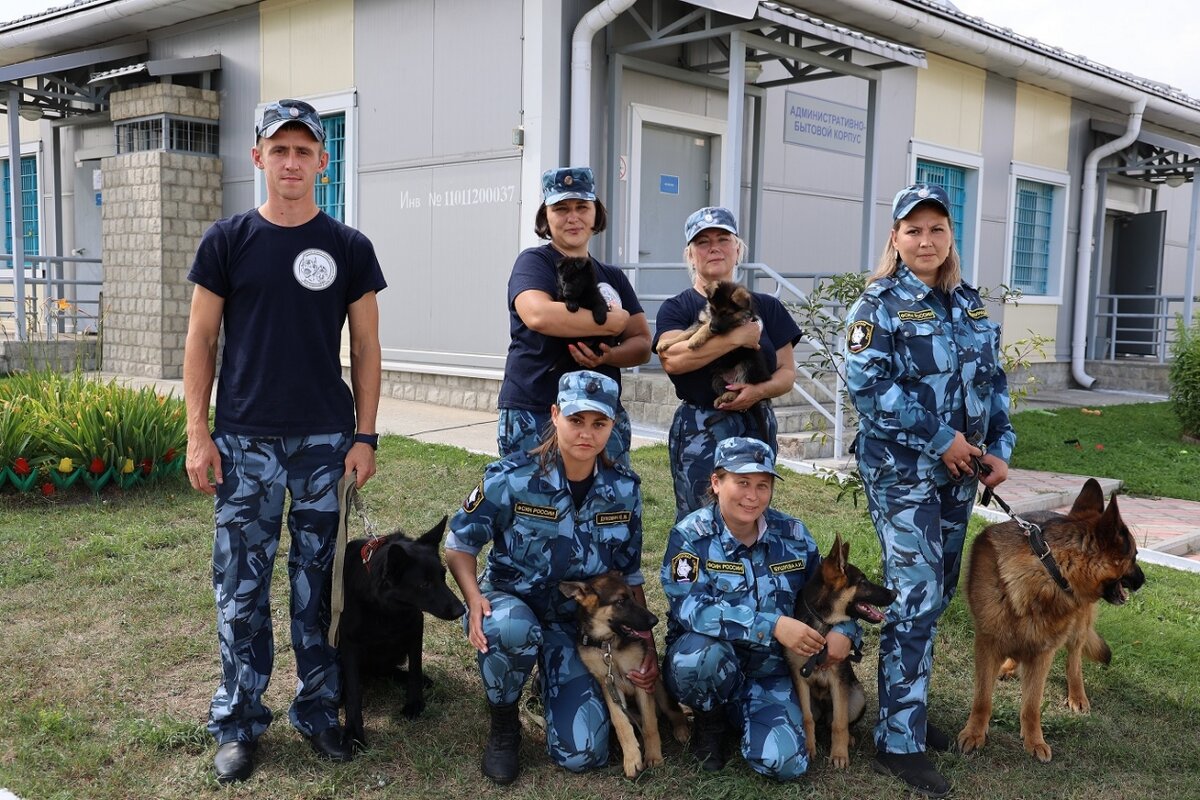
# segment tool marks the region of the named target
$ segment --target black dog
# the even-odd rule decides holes
[[[794,617],[826,636],[834,624],[852,619],[881,623],[885,616],[875,607],[890,605],[897,597],[895,592],[868,580],[860,570],[848,562],[849,543],[843,543],[839,534],[829,552],[812,578],[807,582],[795,603]],[[835,767],[843,768],[849,765],[849,726],[859,720],[865,710],[865,694],[848,659],[831,670],[815,670],[825,659],[826,649],[806,661],[792,652],[786,655],[802,708],[809,758],[814,758],[816,752],[814,698],[823,717],[830,720],[831,745],[830,760]]]
[[[583,307],[590,310],[597,325],[603,325],[607,321],[608,303],[601,292],[591,257],[579,258],[566,257],[558,264],[556,273],[559,298],[566,306],[569,311],[574,312]]]
[[[397,668],[407,661],[407,700],[401,712],[408,717],[416,717],[424,710],[424,679],[421,666],[424,621],[423,612],[451,621],[464,615],[466,609],[445,583],[446,572],[438,552],[448,518],[444,518],[415,542],[399,530],[380,538],[355,540],[347,545],[344,564],[344,609],[341,616],[339,649],[343,680],[343,696],[348,740],[358,746],[366,746],[362,714],[363,676],[405,674]]]

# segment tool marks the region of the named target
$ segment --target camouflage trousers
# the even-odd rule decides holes
[[[339,676],[336,653],[325,641],[330,618],[328,586],[338,524],[337,484],[344,471],[344,459],[350,445],[350,434],[276,437],[244,436],[217,432],[212,436],[221,456],[223,483],[217,486],[212,570],[222,677],[211,702],[208,729],[219,742],[256,740],[267,728],[273,715],[261,700],[272,673],[274,650],[270,590],[276,552],[280,543],[285,493],[291,496],[288,525],[291,536],[289,552],[291,639],[296,660],[297,686],[289,721],[306,736],[338,724]]]
[[[675,413],[669,434],[669,455],[677,508],[676,523],[706,504],[717,443],[723,439],[733,437],[763,438],[758,428],[757,414],[745,412],[729,412],[705,408],[683,401]],[[765,401],[764,410],[768,430],[765,441],[777,455],[777,422],[775,413],[770,403]]]
[[[483,594],[491,604],[491,615],[483,618],[483,631],[489,644],[488,653],[476,655],[487,699],[492,706],[516,703],[535,665],[539,666],[540,691],[546,722],[547,753],[555,763],[575,773],[607,765],[610,729],[608,713],[599,686],[576,653],[577,628],[574,622],[543,622],[531,608],[517,596],[485,588]],[[463,618],[465,631],[469,624],[469,615]]]
[[[523,409],[503,408],[499,411],[497,442],[499,456],[504,457],[536,448],[540,444],[550,425],[551,418],[549,410],[545,412],[535,412]],[[604,450],[613,463],[619,463],[626,467],[630,467],[631,423],[627,413],[622,407],[618,413],[611,436]]]
[[[898,599],[888,608],[881,631],[878,673],[879,715],[874,737],[878,751],[907,754],[926,750],[927,700],[937,622],[949,604],[957,588],[967,525],[974,500],[976,480],[939,485],[933,480],[915,480],[910,470],[896,469],[894,464],[875,464],[860,451],[859,463],[872,518],[881,543],[885,585],[898,593]]]
[[[743,757],[754,771],[781,781],[793,780],[803,774],[808,765],[802,714],[790,675],[785,671],[778,674],[746,674],[745,659],[730,642],[699,634],[689,632],[681,635],[668,646],[663,668],[663,677],[668,691],[681,702],[695,709],[708,711],[724,703],[733,723],[740,729],[740,746]]]

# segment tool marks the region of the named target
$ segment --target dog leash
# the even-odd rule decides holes
[[[808,678],[817,667],[824,663],[828,655],[828,645],[824,644],[819,651],[811,656],[800,669],[801,677]],[[820,627],[817,629],[821,636],[825,637],[834,627],[813,610],[801,592],[800,598],[808,616],[817,622]],[[854,663],[860,662],[862,657],[861,645],[854,645],[848,660]]]
[[[985,487],[980,499],[980,504],[985,507],[993,502],[1019,526],[1030,547],[1031,552],[1041,563],[1060,588],[1068,594],[1073,593],[1069,583],[1061,573],[1048,545],[1041,527],[1017,515],[1005,501],[997,495],[991,487]],[[990,474],[991,468],[974,457],[974,465],[978,474],[983,475]]]
[[[340,617],[344,609],[344,561],[348,538],[349,516],[352,508],[356,511],[362,521],[368,540],[364,545],[360,554],[365,567],[375,550],[383,540],[378,535],[374,526],[366,514],[361,498],[357,490],[357,477],[356,470],[342,476],[338,486],[339,521],[337,531],[330,591],[330,601],[331,617],[327,640],[331,647],[337,647],[339,638]]]

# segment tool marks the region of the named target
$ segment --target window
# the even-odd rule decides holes
[[[961,255],[964,251],[963,239],[964,223],[964,206],[966,198],[966,169],[949,165],[918,159],[915,182],[936,185],[946,190],[951,204],[950,210],[956,248]]]
[[[980,279],[979,235],[980,225],[980,189],[983,166],[983,158],[977,154],[913,140],[910,145],[910,172],[913,183],[926,183],[940,185],[946,190],[950,201],[950,214],[953,225],[955,246],[959,254],[963,280],[977,284]],[[999,274],[987,276],[990,281],[998,282]]]
[[[326,136],[325,146],[329,156],[327,168],[317,179],[315,194],[317,205],[330,216],[345,223],[345,113],[339,113],[321,117]]]
[[[1010,218],[1008,222],[1006,283],[1012,288],[1020,290],[1025,297],[1057,302],[1061,289],[1061,278],[1065,261],[1065,238],[1067,189],[1069,177],[1067,173],[1013,163],[1010,184]]]
[[[26,254],[40,254],[40,221],[39,217],[37,159],[36,154],[20,157],[19,201],[21,202],[24,227],[23,238],[23,249]],[[4,227],[5,237],[5,252],[9,254],[13,253],[12,207],[13,195],[10,177],[10,161],[5,157],[2,162]],[[26,261],[25,267],[31,268],[34,263]],[[11,266],[5,262],[4,267]]]
[[[218,127],[216,122],[164,115],[118,123],[115,127],[117,153],[123,153],[164,150],[207,156],[218,156]]]

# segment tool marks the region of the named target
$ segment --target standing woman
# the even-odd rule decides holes
[[[687,341],[678,342],[658,355],[681,401],[669,433],[670,462],[676,498],[677,522],[705,504],[717,441],[738,435],[758,438],[777,451],[777,421],[769,400],[789,392],[795,381],[793,350],[802,332],[783,305],[771,295],[753,293],[759,325],[744,324],[724,334],[713,336],[700,348],[689,351]],[[684,258],[692,278],[692,287],[662,303],[656,321],[655,348],[662,337],[682,332],[694,324],[707,304],[706,287],[712,282],[733,280],[735,267],[745,256],[746,244],[738,235],[737,222],[728,208],[708,207],[696,211],[686,220]],[[712,362],[740,346],[760,349],[772,374],[769,380],[756,384],[728,384],[728,388],[738,393],[734,400],[714,408],[718,393],[713,388]],[[760,431],[752,407],[761,400],[768,431]]]
[[[947,751],[950,739],[927,722],[927,697],[936,624],[956,590],[966,530],[978,483],[993,488],[1005,480],[1016,436],[1009,421],[1009,393],[1000,357],[1000,328],[992,322],[977,290],[963,282],[953,236],[947,193],[940,186],[916,184],[898,192],[892,205],[894,223],[881,262],[848,315],[847,384],[860,421],[855,451],[874,523],[881,542],[886,585],[899,593],[882,626],[878,675],[880,711],[875,734],[877,772],[894,775],[925,796],[944,797],[950,787],[926,755],[926,748]]]
[[[621,271],[589,256],[590,237],[607,229],[607,212],[595,195],[592,169],[585,167],[563,167],[546,171],[542,177],[543,202],[536,214],[535,231],[539,238],[549,239],[549,244],[523,250],[514,262],[508,285],[508,306],[510,317],[510,341],[499,399],[498,450],[502,457],[536,448],[546,431],[560,376],[568,372],[587,368],[608,376],[618,384],[616,429],[607,449],[610,457],[628,465],[631,431],[628,415],[619,402],[620,369],[647,363],[650,351],[650,333],[645,314],[629,281]],[[589,309],[568,310],[558,293],[557,267],[564,258],[590,258],[601,290],[610,305],[604,325],[597,325]],[[594,346],[584,341],[591,337],[616,337],[617,344],[600,343]]]
[[[464,628],[475,648],[492,721],[482,760],[482,773],[497,784],[510,784],[519,775],[520,726],[518,700],[535,663],[540,666],[540,689],[546,720],[547,751],[554,762],[575,773],[607,764],[610,725],[602,691],[577,654],[576,602],[558,591],[561,580],[584,580],[614,569],[624,574],[639,604],[645,605],[641,567],[642,540],[640,479],[632,470],[608,460],[604,452],[617,411],[618,386],[611,378],[589,370],[564,374],[550,416],[552,426],[539,448],[491,463],[452,521],[444,555],[469,609]],[[631,682],[650,692],[658,675],[657,655],[651,641],[641,670],[630,673]],[[476,576],[478,552],[491,543],[484,574]]]
[[[709,478],[713,501],[674,526],[670,532],[661,570],[662,587],[670,605],[663,681],[670,692],[696,712],[691,751],[707,772],[723,769],[722,738],[730,723],[740,732],[741,753],[755,772],[786,781],[805,773],[808,763],[802,714],[785,657],[787,649],[807,659],[828,646],[824,669],[832,668],[847,657],[861,633],[856,622],[838,622],[826,637],[791,615],[805,583],[820,569],[821,555],[804,523],[770,507],[775,480],[774,455],[768,446],[755,438],[727,438],[718,444]]]

